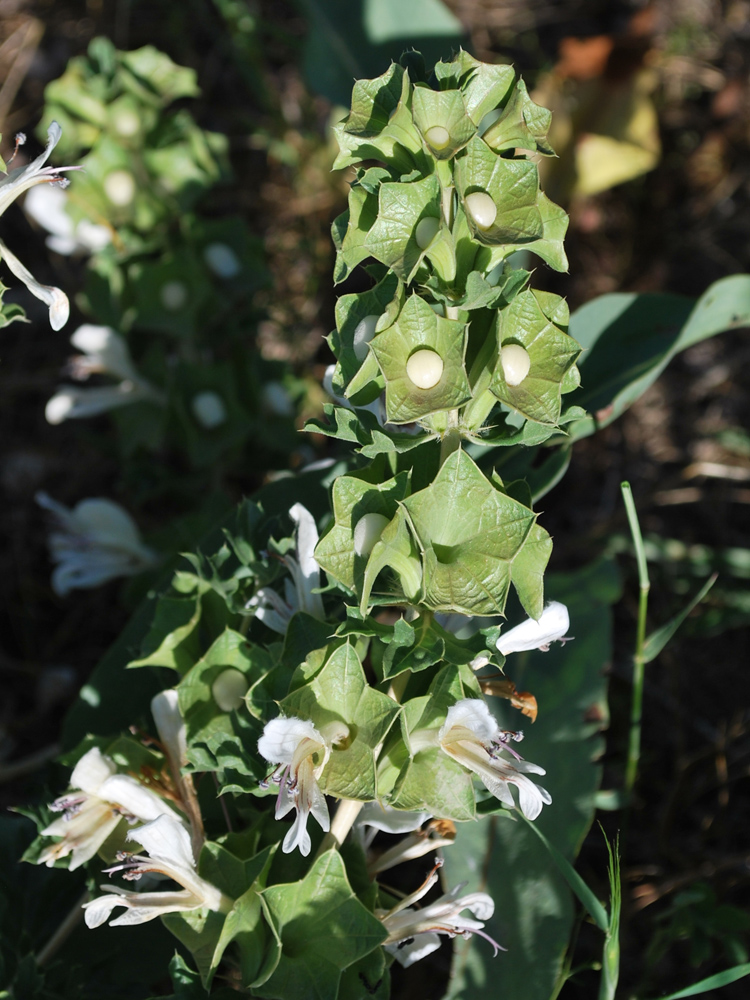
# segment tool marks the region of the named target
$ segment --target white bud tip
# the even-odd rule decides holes
[[[449,145],[451,137],[449,131],[443,126],[436,125],[429,128],[425,133],[425,138],[430,146],[434,149],[439,150],[443,150]]]
[[[236,669],[231,668],[222,672],[212,684],[212,695],[217,705],[222,711],[227,712],[239,709],[243,703],[245,695],[248,689],[248,681],[244,674]]]
[[[376,543],[380,538],[389,521],[387,517],[378,513],[372,512],[362,516],[355,526],[353,536],[353,545],[356,556],[368,557]]]
[[[138,116],[135,111],[128,109],[122,109],[116,115],[114,119],[114,127],[116,132],[123,137],[130,137],[137,134],[141,125]]]
[[[426,250],[432,242],[440,228],[440,223],[439,219],[432,217],[425,217],[417,224],[415,232],[415,237],[417,244],[421,250]]]
[[[497,207],[489,194],[485,192],[477,191],[466,196],[465,201],[466,209],[479,230],[487,230],[491,228],[495,221],[497,214]]]
[[[215,429],[225,423],[227,418],[227,413],[225,405],[222,399],[217,393],[210,391],[205,391],[195,395],[191,401],[191,408],[194,416],[200,425],[209,430]]]
[[[425,390],[435,387],[439,382],[442,376],[444,366],[442,358],[434,351],[429,349],[420,349],[409,358],[406,365],[407,376],[414,385]]]
[[[353,338],[353,348],[356,359],[363,362],[367,354],[367,346],[374,337],[376,326],[380,318],[380,315],[370,314],[363,318],[357,325],[354,331]]]
[[[221,279],[228,280],[237,276],[242,268],[241,262],[233,249],[224,243],[214,242],[205,247],[203,254],[206,264],[213,273]]]
[[[184,307],[188,298],[188,290],[184,283],[177,281],[170,281],[163,285],[160,292],[160,299],[164,308],[170,311],[177,311]]]
[[[111,203],[119,207],[123,207],[129,205],[133,200],[135,196],[135,181],[133,175],[127,171],[123,170],[116,170],[107,175],[104,181],[104,190],[107,197]]]
[[[57,425],[63,422],[69,415],[73,409],[74,405],[74,399],[68,394],[63,392],[52,397],[45,406],[45,417],[48,423],[52,425]]]
[[[505,380],[509,386],[518,386],[525,379],[529,372],[531,363],[529,354],[522,346],[515,344],[509,344],[501,348],[500,358]]]

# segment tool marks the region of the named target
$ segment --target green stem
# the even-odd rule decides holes
[[[628,751],[625,779],[625,788],[628,794],[632,793],[636,779],[640,754],[642,719],[642,710],[645,667],[644,649],[645,645],[648,598],[650,587],[647,562],[640,527],[630,484],[623,481],[621,488],[635,549],[638,568],[640,592],[636,641],[633,663],[633,691],[631,709]]]
[[[44,947],[37,953],[36,958],[37,965],[41,966],[45,964],[53,957],[82,920],[84,916],[83,906],[90,898],[87,890],[72,908]]]

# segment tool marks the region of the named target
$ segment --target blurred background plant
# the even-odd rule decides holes
[[[376,76],[410,44],[429,61],[463,42],[482,60],[514,62],[537,100],[555,109],[547,190],[571,212],[569,277],[541,268],[534,281],[578,307],[597,295],[622,291],[668,293],[678,307],[718,278],[750,269],[749,4],[743,0],[616,0],[455,0],[397,4],[389,0],[124,2],[7,0],[0,25],[0,116],[7,160],[16,130],[43,136],[52,117],[65,129],[55,162],[83,163],[69,189],[41,188],[48,201],[24,206],[37,232],[14,206],[2,219],[9,245],[24,244],[35,275],[66,290],[76,308],[65,332],[51,334],[43,311],[15,286],[5,297],[13,312],[22,303],[33,323],[1,330],[3,424],[0,478],[5,509],[2,565],[0,755],[3,803],[44,796],[48,774],[33,767],[53,753],[60,716],[157,574],[59,600],[51,590],[43,513],[32,502],[39,488],[71,508],[90,496],[117,499],[134,517],[148,545],[166,557],[192,546],[239,498],[270,478],[337,453],[319,436],[298,437],[295,428],[320,411],[334,300],[329,225],[345,203],[348,176],[329,174],[335,153],[327,126],[342,117],[354,76]],[[619,554],[626,581],[612,664],[604,788],[617,787],[626,743],[637,582],[618,488],[624,478],[633,484],[651,566],[653,620],[666,622],[714,569],[720,580],[647,676],[641,771],[623,861],[622,996],[659,994],[742,960],[747,951],[748,857],[748,657],[750,489],[748,347],[742,331],[694,345],[680,356],[621,419],[575,444],[568,473],[545,499],[545,524],[556,537],[552,568],[571,572],[605,551]],[[56,871],[21,869],[7,888],[7,923],[25,899],[28,937],[37,948],[55,928],[44,907],[64,891]],[[45,421],[45,405],[62,394],[110,393],[135,375],[155,391],[94,417]],[[121,341],[132,372],[87,363],[86,324]],[[605,897],[607,857],[597,834],[585,843],[579,870]],[[580,929],[574,967],[597,962],[602,950],[586,922]],[[593,997],[598,976],[583,970],[565,984],[563,997]],[[15,858],[25,846],[18,822],[2,817],[3,844]],[[17,995],[34,996],[36,972],[28,962],[19,972]],[[148,995],[129,981],[129,962],[111,967],[133,996]],[[729,1000],[747,995],[740,982],[715,994]],[[619,814],[604,812],[603,823],[613,836]],[[356,273],[340,292],[363,287]]]

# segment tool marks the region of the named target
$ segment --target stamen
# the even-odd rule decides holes
[[[25,144],[27,140],[26,133],[18,132],[15,137],[15,147],[13,152],[7,163],[7,166],[11,164],[15,158],[18,152],[19,148]]]

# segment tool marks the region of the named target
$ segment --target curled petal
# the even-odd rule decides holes
[[[258,749],[261,755],[270,762],[282,764],[291,764],[295,753],[301,741],[306,738],[324,746],[324,739],[318,730],[307,720],[280,717],[268,723],[258,743]]]
[[[503,655],[526,650],[545,649],[553,642],[564,638],[569,628],[569,614],[566,606],[559,602],[553,601],[548,603],[538,620],[528,619],[501,636],[497,642],[497,649]]]
[[[63,291],[57,287],[44,285],[37,281],[16,256],[0,240],[0,258],[4,259],[10,270],[16,277],[24,283],[30,292],[48,306],[50,324],[53,330],[60,330],[66,323],[69,317],[69,300]]]

